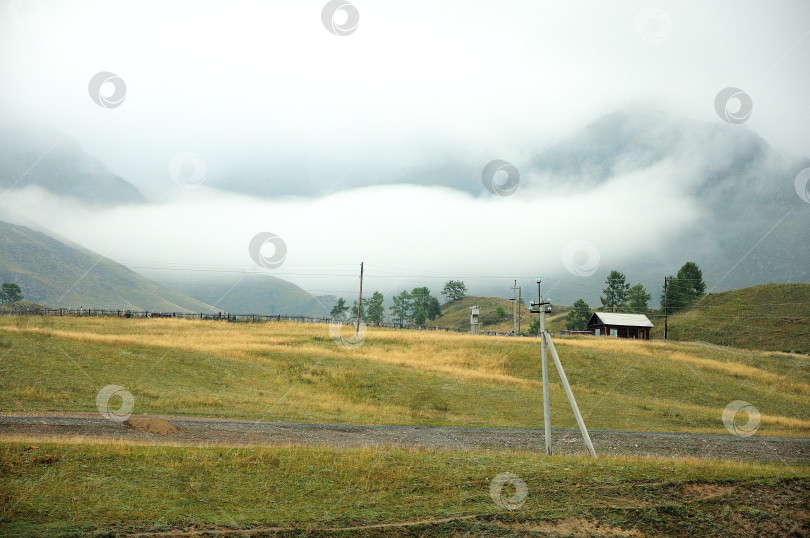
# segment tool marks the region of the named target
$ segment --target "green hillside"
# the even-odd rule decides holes
[[[668,338],[672,340],[697,341],[748,349],[810,353],[810,284],[768,284],[708,295],[692,308],[669,317]],[[477,305],[481,308],[482,331],[512,332],[512,304],[508,299],[476,297],[471,296],[442,306],[442,317],[428,322],[428,326],[469,330],[470,307]],[[565,313],[569,307],[552,305],[552,313],[547,319],[547,329],[556,334],[565,329]],[[652,311],[648,316],[655,325],[652,335],[656,339],[664,339],[664,317]],[[528,334],[529,326],[536,316],[524,305],[521,310],[521,333]],[[505,318],[498,319],[495,312],[498,305],[502,305],[507,314]]]
[[[719,293],[709,294],[694,307],[687,311],[671,316],[669,320],[668,337],[673,340],[683,340],[700,341],[749,349],[810,353],[810,284],[768,284]],[[663,338],[663,320],[653,319],[656,326],[654,337]]]
[[[13,303],[0,303],[0,312],[5,311],[38,311],[47,308],[46,306],[29,301],[25,300],[21,300]]]
[[[19,284],[26,300],[53,307],[145,310],[169,312],[209,312],[215,310],[210,305],[159,285],[141,276],[124,266],[81,247],[68,245],[49,236],[26,227],[0,221],[0,281]]]
[[[160,282],[165,286],[224,311],[238,313],[269,315],[285,314],[312,317],[326,317],[336,301],[332,296],[316,297],[291,282],[265,274],[258,273],[238,277],[212,278],[178,282]]]

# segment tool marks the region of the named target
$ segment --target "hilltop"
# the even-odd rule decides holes
[[[470,308],[475,305],[480,307],[481,331],[511,332],[513,328],[512,300],[494,297],[467,296],[459,300],[442,305],[442,316],[426,322],[425,326],[465,330],[470,330]],[[536,316],[530,312],[529,307],[523,304],[520,309],[520,316],[521,320],[520,329],[521,334],[528,334],[529,326]],[[564,311],[566,307],[553,306],[552,312],[555,316]],[[499,305],[504,308],[505,313],[504,317],[497,317],[496,310]],[[527,297],[523,297],[524,303],[529,301]]]
[[[767,284],[707,295],[691,309],[669,317],[668,339],[699,341],[742,348],[791,352],[810,353],[810,284]],[[656,329],[653,337],[663,338],[663,319],[655,318]]]

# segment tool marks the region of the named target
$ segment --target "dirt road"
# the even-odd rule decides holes
[[[175,429],[162,421],[167,421],[177,429],[167,433],[150,433],[143,428],[113,421],[92,413],[49,413],[0,413],[0,439],[21,436],[37,438],[55,437],[85,437],[89,439],[117,439],[153,443],[236,445],[292,445],[352,448],[357,447],[500,450],[505,449],[542,452],[544,448],[544,431],[537,429],[340,425],[260,422],[170,416],[150,416],[157,426],[162,422],[170,431]],[[590,431],[598,455],[635,455],[673,457],[691,456],[700,458],[804,463],[810,462],[810,439],[678,433],[610,431]],[[586,454],[579,432],[572,430],[552,430],[554,454]]]

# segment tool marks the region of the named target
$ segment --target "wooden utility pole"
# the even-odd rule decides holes
[[[668,304],[667,295],[667,287],[668,279],[666,276],[664,279],[664,304],[665,326],[664,341],[668,340],[667,339],[668,331],[668,309],[667,302]]]
[[[551,428],[547,356],[546,347],[550,351],[562,383],[587,449],[591,456],[597,457],[596,453],[571,389],[555,347],[545,325],[545,316],[550,310],[550,302],[546,301],[540,294],[541,279],[537,278],[539,303],[532,303],[531,312],[540,314],[541,364],[543,384],[544,425],[545,431],[545,448],[547,456],[552,454],[551,441]]]
[[[522,294],[522,287],[518,287],[518,334],[520,334],[521,330],[521,315],[522,297],[521,292]]]
[[[364,270],[363,269],[363,262],[361,262],[360,271],[360,282],[358,304],[357,318],[356,325],[356,329],[355,338],[359,338],[360,320],[361,322],[362,296],[363,274]]]

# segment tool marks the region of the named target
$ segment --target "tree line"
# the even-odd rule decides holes
[[[392,297],[392,305],[388,307],[392,317],[401,326],[411,322],[421,325],[442,315],[441,304],[438,299],[432,295],[428,287],[417,287],[409,291],[405,290]],[[384,321],[385,314],[384,295],[378,291],[374,291],[370,298],[363,299],[359,309],[360,318],[367,323],[378,325]],[[450,280],[444,286],[440,294],[446,296],[445,305],[458,300],[466,296],[467,289],[463,281]],[[344,298],[340,298],[330,312],[330,317],[338,319],[356,318],[358,311],[358,304],[356,299],[350,308]]]
[[[706,287],[701,270],[695,262],[689,261],[682,266],[675,276],[666,276],[666,289],[662,284],[660,300],[661,306],[660,312],[670,315],[688,307],[705,294]],[[631,286],[622,272],[612,270],[604,282],[606,286],[600,299],[604,311],[646,314],[650,312],[649,303],[651,296],[641,283]],[[582,299],[578,299],[565,318],[565,325],[567,330],[586,330],[592,311],[589,305]]]

